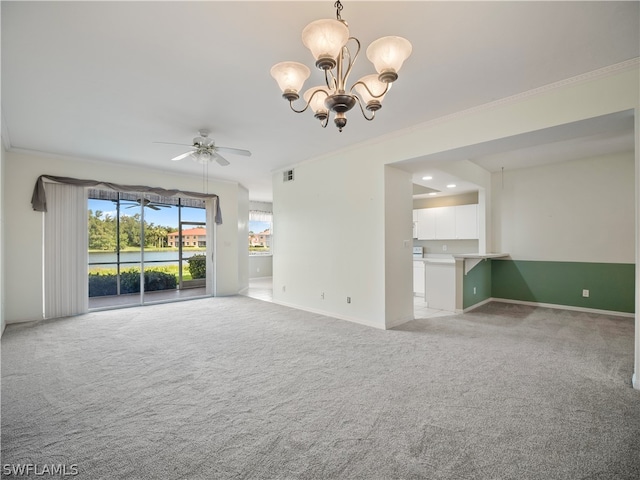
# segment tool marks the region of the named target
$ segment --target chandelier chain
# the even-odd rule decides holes
[[[340,1],[341,0],[337,0],[334,5],[334,6],[336,9],[336,16],[337,20],[342,20],[340,12],[342,11],[343,7],[343,6]]]

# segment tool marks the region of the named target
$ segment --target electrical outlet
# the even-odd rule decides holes
[[[351,297],[347,297],[347,303],[350,304],[351,302]]]
[[[261,272],[260,271],[260,267],[257,267],[256,270],[257,273]]]
[[[585,297],[589,297],[590,293],[591,292],[587,289],[583,289],[582,292],[582,296]]]
[[[325,295],[323,291],[321,294],[321,299],[325,300],[323,299],[325,299]]]
[[[476,292],[476,287],[474,287],[473,289],[473,293],[475,296]]]
[[[447,245],[442,245],[442,249],[443,251],[447,251]]]
[[[282,291],[285,292],[286,292],[286,286],[283,285],[282,287]]]

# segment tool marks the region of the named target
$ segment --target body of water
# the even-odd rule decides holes
[[[144,257],[145,265],[152,266],[175,265],[179,259],[178,251],[150,251],[144,253]],[[99,267],[110,268],[115,267],[114,263],[117,262],[117,256],[115,252],[98,252],[100,253],[89,252],[89,266],[93,268]],[[126,268],[140,263],[142,257],[141,252],[134,252],[129,251],[120,253],[120,261]],[[207,253],[204,251],[190,251],[183,251],[182,257],[184,261],[194,255],[201,255]],[[123,263],[125,262],[134,262],[132,263]]]

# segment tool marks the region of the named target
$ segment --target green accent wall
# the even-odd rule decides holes
[[[479,263],[464,276],[463,285],[463,310],[488,299],[492,296],[492,273],[491,260],[485,259]],[[474,294],[474,287],[476,290]]]
[[[523,261],[495,259],[491,261],[491,297],[498,298],[606,310],[618,312],[635,313],[635,264],[623,264],[572,262]],[[466,307],[468,279],[464,280],[464,298]],[[582,296],[583,289],[588,289],[590,297],[586,298]]]

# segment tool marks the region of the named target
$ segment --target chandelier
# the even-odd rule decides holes
[[[302,42],[311,52],[315,59],[315,66],[324,71],[325,85],[313,87],[305,91],[303,97],[305,104],[302,109],[296,109],[292,103],[299,99],[299,93],[310,74],[309,68],[301,63],[288,61],[279,63],[273,66],[270,72],[282,91],[282,97],[288,101],[292,110],[297,113],[302,113],[310,108],[323,127],[327,126],[329,120],[330,112],[334,112],[334,122],[341,133],[347,122],[346,113],[358,104],[365,119],[370,121],[375,118],[375,114],[382,106],[382,101],[392,84],[398,77],[398,71],[411,53],[412,49],[411,43],[402,37],[390,36],[380,38],[372,42],[366,50],[367,57],[373,64],[378,73],[362,77],[347,89],[347,81],[361,48],[361,44],[357,38],[349,36],[348,24],[341,17],[342,4],[339,0],[334,3],[336,10],[336,19],[325,19],[317,20],[307,25],[302,32]],[[351,41],[356,48],[354,56],[346,45]]]

